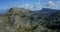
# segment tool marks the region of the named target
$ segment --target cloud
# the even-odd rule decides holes
[[[56,7],[54,2],[50,1],[48,1],[48,3],[46,5],[47,8],[55,8]]]
[[[25,3],[24,6],[24,8],[29,9],[30,5],[27,3]]]
[[[39,2],[41,1],[34,3],[36,4],[30,5],[29,3],[25,3],[23,6],[24,8],[32,10],[42,10],[40,9],[44,8],[45,5],[46,7],[45,8],[57,9],[60,9],[60,1],[52,2],[54,1],[48,1],[48,2],[44,4],[44,6],[43,5],[42,3]]]
[[[26,3],[22,5],[19,7],[23,8],[32,10],[33,8],[33,6],[28,3]]]
[[[32,6],[30,2],[30,4],[28,3],[22,4],[18,3],[18,2],[10,5],[9,7],[18,7],[27,9],[34,10],[41,10],[43,8],[49,8],[56,9],[60,9],[60,1],[55,1],[53,2],[52,0],[44,3],[40,3],[40,0],[39,0],[36,2],[35,2]],[[44,1],[45,0],[43,0],[43,1]]]
[[[49,0],[48,5],[54,5],[55,3],[51,1],[50,2]]]
[[[31,4],[25,3],[25,8],[28,9],[32,9],[34,7],[30,5]]]
[[[60,1],[52,2],[54,1],[48,1],[47,5],[46,3],[46,8],[58,9],[60,9]]]
[[[41,4],[42,3],[38,2],[34,4],[33,8],[36,10],[40,10],[41,8]]]
[[[41,6],[39,1],[38,3],[36,3],[32,5],[28,4],[30,3],[25,3],[25,4],[21,6],[23,8],[33,10],[40,10]]]
[[[23,8],[33,10],[40,10],[41,6],[40,0],[38,1],[40,2],[35,2],[34,4],[30,3],[30,5],[28,2],[23,4],[21,4],[17,2],[9,5],[9,8],[14,7]]]
[[[26,9],[29,9],[34,11],[35,10],[40,10],[42,6],[41,5],[40,0],[36,0],[38,1],[32,5],[28,3],[22,4],[24,5],[20,6]]]

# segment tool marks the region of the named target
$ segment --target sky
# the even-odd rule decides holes
[[[39,10],[43,8],[49,8],[56,9],[60,9],[60,0],[0,0],[0,9],[7,9],[12,7],[16,7],[28,9],[33,10]]]

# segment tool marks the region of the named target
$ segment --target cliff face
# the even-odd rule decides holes
[[[56,10],[56,12],[52,13],[54,10],[52,9],[45,9],[45,8],[40,11],[32,11],[22,8],[10,8],[9,11],[2,16],[0,16],[0,32],[52,32],[56,31],[56,32],[60,30],[60,11],[59,13],[60,10]],[[46,12],[46,10],[47,10],[47,11]],[[49,13],[49,11],[50,11],[50,12]]]

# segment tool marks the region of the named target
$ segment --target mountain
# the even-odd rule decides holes
[[[59,18],[60,20],[60,10],[53,9],[43,8],[43,9],[39,11],[41,12],[36,14],[38,15],[40,15],[36,17],[39,17],[40,16],[40,18],[43,18],[41,19],[45,21],[42,21],[42,24],[46,26],[50,29],[60,29],[59,26],[60,28],[60,23],[59,25],[60,21]]]
[[[34,11],[33,12],[34,14],[32,15],[36,16],[36,18],[34,22],[36,22],[36,21],[41,25],[48,28],[48,29],[52,29],[52,30],[56,29],[60,29],[60,23],[59,25],[60,21],[59,18],[60,20],[60,10],[55,9],[43,8],[42,10]],[[39,19],[40,19],[40,20],[39,21]]]
[[[60,31],[60,10],[53,9],[45,8],[41,9],[43,10],[32,11],[27,9],[21,8],[10,8],[6,13],[2,14],[4,16],[0,16],[0,32],[56,32],[54,31],[58,32],[59,31],[60,32],[59,29]],[[1,26],[1,24],[2,24],[2,25]]]
[[[39,12],[44,12],[51,13],[60,12],[60,10],[54,9],[44,8]]]

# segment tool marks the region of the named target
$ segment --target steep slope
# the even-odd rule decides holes
[[[53,29],[53,32],[56,31],[57,32],[57,28],[59,32],[60,28],[60,23],[59,25],[60,21],[60,10],[52,9],[44,8],[41,10],[32,12],[35,13],[32,15],[37,16],[34,18],[36,18],[34,22],[36,22],[37,21],[40,26],[45,27],[42,29],[47,28],[45,30],[49,32],[49,28],[51,31],[52,32]]]
[[[16,31],[16,29],[18,29],[20,25],[26,28],[22,28],[23,29],[27,28],[31,23],[28,21],[30,21],[29,18],[31,14],[31,11],[28,10],[23,8],[10,8],[8,12],[2,16],[0,16],[0,20],[2,20],[5,25],[5,26],[7,26],[2,28],[6,29],[3,31],[4,32],[9,32],[7,31],[12,32]],[[5,28],[8,27],[10,28],[7,29]],[[1,32],[3,30],[0,31]],[[28,19],[28,20],[27,21],[27,19]],[[30,29],[30,28],[29,27],[29,29]],[[23,30],[22,29],[22,31],[23,31]]]

